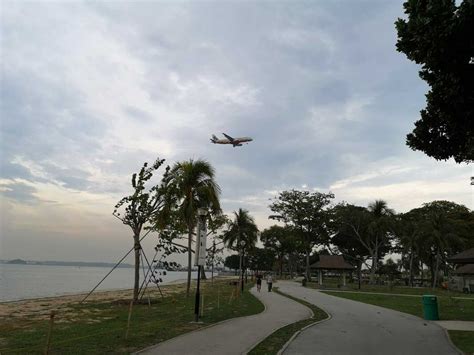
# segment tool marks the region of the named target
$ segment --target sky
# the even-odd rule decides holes
[[[405,140],[425,103],[426,85],[418,76],[419,67],[395,50],[396,36],[394,21],[403,15],[402,1],[174,1],[70,1],[58,2],[1,0],[1,14],[0,259],[115,261],[132,246],[131,231],[111,215],[116,202],[131,191],[130,178],[145,163],[163,157],[169,165],[188,159],[206,159],[216,168],[216,178],[222,190],[221,203],[226,214],[241,208],[248,209],[261,230],[273,224],[268,206],[280,191],[294,188],[335,193],[335,202],[345,201],[364,206],[376,199],[383,199],[398,212],[405,212],[426,202],[443,199],[474,207],[470,175],[474,175],[472,166],[446,161],[436,161],[406,147]],[[232,136],[252,136],[255,141],[241,147],[213,145],[208,138],[224,132]],[[152,235],[144,245],[149,249],[155,242]],[[160,180],[162,168],[154,180]]]

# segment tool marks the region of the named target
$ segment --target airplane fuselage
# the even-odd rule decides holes
[[[234,146],[234,147],[238,146],[242,146],[242,143],[247,143],[252,141],[254,140],[250,137],[239,137],[235,138],[229,137],[232,139],[227,138],[223,139],[216,139],[218,138],[214,136],[211,138],[211,142],[215,144],[229,144]]]

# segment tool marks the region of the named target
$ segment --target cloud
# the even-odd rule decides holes
[[[241,207],[249,209],[261,227],[268,226],[268,199],[285,189],[306,187],[323,191],[333,190],[338,198],[363,205],[375,198],[387,198],[392,206],[401,210],[414,207],[424,199],[445,198],[472,206],[464,180],[471,172],[468,167],[433,161],[408,149],[404,141],[425,102],[426,85],[418,78],[418,67],[395,51],[396,33],[392,22],[403,13],[402,2],[369,2],[342,5],[332,2],[280,2],[276,3],[228,2],[213,3],[115,2],[29,3],[9,1],[2,15],[2,82],[0,168],[5,203],[1,206],[2,234],[8,235],[8,248],[17,254],[28,241],[27,235],[45,241],[44,250],[35,250],[43,256],[58,237],[75,246],[68,253],[93,258],[90,250],[96,248],[112,259],[105,246],[119,234],[122,239],[113,246],[128,247],[128,230],[109,215],[113,205],[130,190],[130,178],[143,164],[159,157],[167,159],[166,164],[190,158],[205,158],[215,167],[225,210],[230,212]],[[253,136],[254,142],[237,148],[209,144],[209,136],[224,132],[236,136]],[[76,240],[87,240],[83,246]],[[80,217],[86,225],[77,222]]]
[[[37,191],[35,188],[29,185],[22,182],[17,182],[11,181],[6,183],[0,183],[0,194],[9,199],[17,201],[21,203],[30,204],[38,202],[38,198],[34,195]]]

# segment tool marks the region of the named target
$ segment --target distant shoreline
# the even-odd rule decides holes
[[[15,265],[30,265],[53,266],[62,266],[83,267],[113,267],[117,264],[113,263],[97,262],[63,261],[36,261],[17,259],[12,260],[0,260],[0,264]],[[133,268],[133,265],[124,263],[117,266],[119,268]]]
[[[23,303],[33,301],[39,301],[43,300],[47,301],[51,301],[63,299],[73,299],[76,301],[89,294],[86,290],[85,292],[76,292],[66,293],[58,295],[41,297],[25,298],[12,300],[2,301],[0,299],[0,305],[4,305],[16,303]],[[133,294],[133,289],[129,287],[124,288],[120,288],[104,289],[98,290],[92,293],[93,297],[90,298],[99,298],[106,296],[110,296],[119,295],[125,293]],[[173,286],[185,284],[187,280],[185,279],[180,279],[167,282],[165,282],[160,285],[160,287]]]

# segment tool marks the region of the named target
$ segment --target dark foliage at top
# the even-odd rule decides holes
[[[421,65],[420,76],[430,87],[427,97],[427,107],[420,112],[422,118],[416,122],[413,132],[407,135],[407,145],[414,150],[419,150],[440,161],[454,158],[456,162],[474,162],[474,62],[474,4],[473,0],[465,0],[457,7],[454,0],[410,0],[404,3],[405,12],[408,16],[407,20],[399,19],[395,22],[398,33],[397,50],[406,54],[409,59]]]

